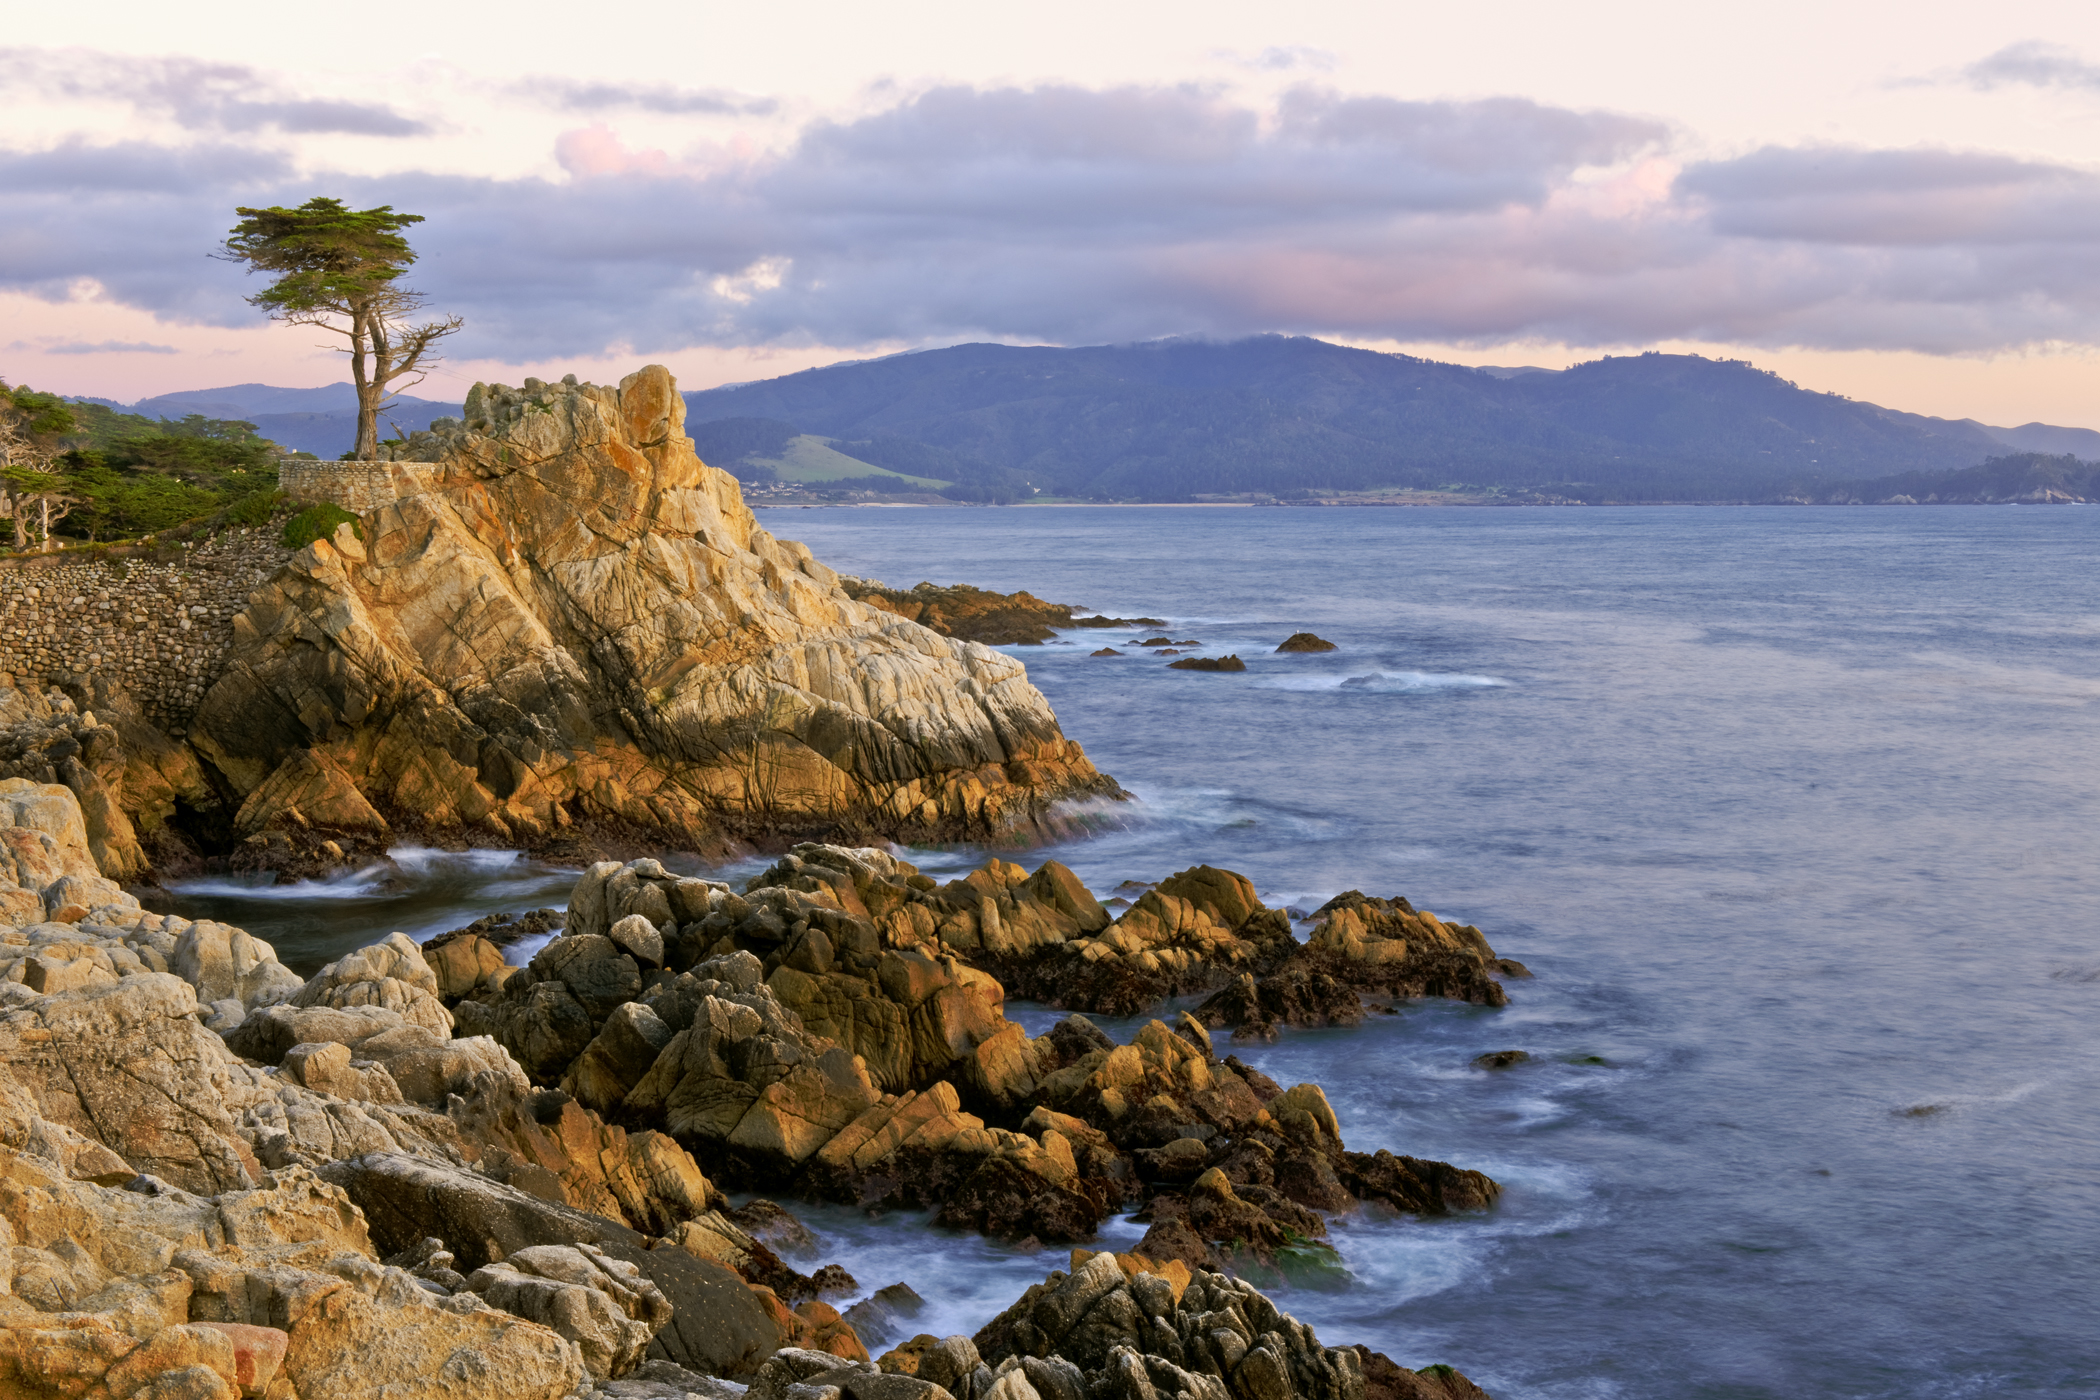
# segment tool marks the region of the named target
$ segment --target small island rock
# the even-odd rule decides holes
[[[1520,1050],[1505,1050],[1480,1055],[1471,1062],[1475,1067],[1490,1070],[1498,1070],[1507,1069],[1527,1061],[1531,1058],[1528,1052]]]
[[[1276,648],[1277,653],[1313,653],[1330,652],[1337,649],[1336,645],[1310,632],[1300,632],[1292,635]]]

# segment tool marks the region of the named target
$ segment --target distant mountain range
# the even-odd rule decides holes
[[[848,362],[763,381],[687,393],[689,426],[704,459],[749,479],[925,492],[979,500],[1060,498],[1168,501],[1251,494],[1286,497],[1399,489],[1482,489],[1512,500],[1651,501],[1846,499],[1849,492],[1966,499],[2020,482],[2059,494],[2086,480],[2075,463],[1978,471],[1989,459],[2025,454],[2100,462],[2100,431],[2033,423],[2011,428],[1911,414],[1804,389],[1745,362],[1653,353],[1602,359],[1559,371],[1530,366],[1473,368],[1271,334],[1230,342],[1182,339],[1132,345],[1065,348],[975,344]],[[332,458],[350,448],[354,429],[354,391],[345,383],[304,390],[253,384],[169,394],[118,407],[148,416],[244,418],[280,444]],[[390,410],[381,432],[412,432],[461,406],[405,397]]]
[[[118,410],[151,418],[179,419],[189,414],[254,422],[261,435],[286,447],[332,459],[351,449],[356,437],[356,400],[354,386],[346,381],[316,388],[304,389],[248,384],[159,395],[128,405],[107,399],[89,399]],[[404,434],[428,427],[432,418],[461,415],[462,406],[402,395],[381,415],[380,436],[391,437],[396,428]]]
[[[1573,500],[1759,500],[1825,496],[1833,483],[1972,468],[2009,450],[2100,458],[2100,431],[2035,424],[2012,429],[1905,413],[1802,388],[1744,362],[1658,354],[1606,358],[1557,372],[1530,367],[1477,369],[1278,335],[1227,342],[1184,339],[1135,345],[1064,348],[967,345],[845,364],[688,395],[690,428],[720,419],[759,419],[832,440],[837,451],[896,470],[966,482],[1022,479],[1027,489],[1070,498],[1181,500],[1213,495],[1476,487]]]

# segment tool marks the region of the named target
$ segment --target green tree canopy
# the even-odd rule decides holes
[[[334,198],[316,197],[298,208],[237,208],[242,220],[223,245],[225,255],[257,271],[277,274],[277,281],[247,300],[276,314],[342,310],[388,291],[417,256],[400,230],[424,221],[423,216],[398,213],[388,206],[356,212]]]
[[[424,371],[437,362],[431,346],[463,325],[459,316],[411,325],[425,298],[399,284],[401,276],[417,258],[402,231],[423,218],[388,206],[356,211],[334,198],[315,197],[297,208],[237,208],[241,219],[220,248],[220,256],[276,278],[269,286],[247,299],[281,322],[320,326],[346,338],[360,411],[353,456],[361,459],[376,456],[378,413],[392,394],[422,381]]]

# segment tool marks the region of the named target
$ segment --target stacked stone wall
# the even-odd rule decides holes
[[[59,561],[25,559],[0,569],[0,671],[17,684],[46,684],[65,672],[94,672],[122,684],[147,717],[167,732],[180,734],[221,669],[232,638],[232,623],[251,592],[291,556],[269,529],[235,530],[188,549],[182,559],[162,563],[143,559]]]
[[[374,461],[324,461],[286,460],[280,463],[280,488],[294,501],[309,503],[329,502],[361,515],[406,496],[427,489],[433,466],[426,463]]]

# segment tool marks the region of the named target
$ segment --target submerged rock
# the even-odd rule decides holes
[[[1215,658],[1190,657],[1168,663],[1170,669],[1210,672],[1242,672],[1247,669],[1244,663],[1236,654]]]

